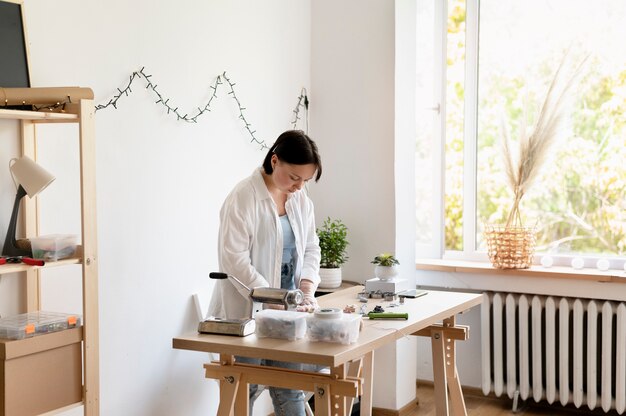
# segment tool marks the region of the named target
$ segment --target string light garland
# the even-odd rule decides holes
[[[250,141],[258,143],[261,145],[261,149],[269,149],[269,146],[266,145],[264,141],[259,141],[255,135],[256,131],[251,129],[251,125],[246,119],[243,112],[246,109],[241,104],[235,93],[234,88],[235,83],[232,83],[230,79],[226,76],[226,71],[222,75],[230,87],[229,96],[230,94],[237,104],[240,115],[239,116],[243,123],[245,128],[248,132],[252,139]]]
[[[197,113],[190,117],[188,113],[182,114],[179,110],[179,106],[175,107],[169,104],[170,99],[163,96],[157,88],[159,86],[151,81],[151,75],[144,72],[145,67],[142,67],[140,71],[133,72],[129,77],[129,81],[124,89],[117,89],[118,93],[105,104],[95,106],[95,111],[99,111],[111,107],[117,109],[118,102],[122,97],[126,97],[133,92],[131,87],[136,78],[143,78],[146,83],[146,89],[150,89],[158,98],[155,104],[160,104],[167,109],[167,114],[173,113],[177,117],[177,121],[181,121],[191,123],[197,123],[198,118],[204,114],[211,111],[211,106],[213,99],[217,98],[217,93],[218,87],[224,83],[222,79],[225,81],[229,88],[228,94],[233,98],[237,105],[239,113],[239,118],[242,122],[248,134],[251,138],[251,142],[259,145],[261,150],[270,148],[265,141],[257,138],[256,131],[252,129],[252,125],[248,121],[244,113],[245,108],[241,103],[235,92],[234,86],[237,85],[227,76],[225,71],[216,77],[215,82],[210,87],[211,91],[211,95],[207,103],[201,108],[197,106]],[[308,133],[308,109],[309,103],[306,89],[302,88],[296,107],[293,111],[294,115],[293,121],[291,122],[293,129],[297,129],[297,122],[301,119],[300,114],[300,109],[304,107],[305,111],[306,130]]]
[[[43,110],[52,111],[56,110],[60,108],[60,112],[64,112],[67,104],[71,104],[72,102],[70,96],[67,96],[67,99],[63,101],[50,104],[46,104],[38,105],[29,104],[25,101],[22,101],[21,106],[23,107],[22,109],[28,108],[32,111],[39,111]],[[9,100],[5,100],[4,103],[3,108],[14,108],[13,106],[9,106],[8,101]]]
[[[305,108],[305,133],[309,134],[308,133],[308,110],[309,102],[306,88],[303,87],[296,106],[293,111],[294,115],[294,119],[291,123],[294,130],[297,129],[297,122],[301,119],[299,113],[301,108]]]
[[[53,104],[46,104],[39,106],[33,105],[32,107],[33,111],[40,111],[42,110],[53,111],[60,108],[60,112],[64,112],[67,104],[71,104],[72,102],[70,96],[67,96],[67,99],[61,102],[57,102]],[[26,105],[25,101],[22,105]]]

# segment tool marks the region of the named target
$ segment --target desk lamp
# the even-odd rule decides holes
[[[10,167],[15,183],[18,188],[6,237],[2,252],[3,256],[30,256],[32,251],[16,247],[16,230],[18,214],[21,199],[27,194],[31,199],[48,186],[56,178],[27,156],[24,156],[19,159],[11,159]]]

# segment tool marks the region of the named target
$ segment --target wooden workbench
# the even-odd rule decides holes
[[[220,353],[220,361],[205,364],[206,377],[220,380],[220,402],[217,416],[248,416],[248,384],[260,384],[278,387],[300,389],[314,392],[316,416],[338,415],[349,415],[355,397],[360,396],[360,411],[363,416],[371,415],[373,383],[374,350],[408,335],[428,336],[432,339],[435,394],[438,415],[465,415],[466,411],[456,371],[455,350],[455,340],[467,340],[469,328],[455,324],[455,315],[481,303],[482,294],[436,291],[428,291],[428,295],[413,299],[407,299],[403,305],[393,308],[393,312],[408,312],[409,320],[370,320],[366,318],[357,342],[349,345],[320,342],[310,342],[305,339],[293,341],[268,338],[258,338],[254,335],[239,337],[193,333],[174,338],[173,347],[177,349]],[[330,373],[317,373],[235,363],[235,356],[241,356],[320,365],[330,367]],[[361,305],[355,297],[364,287],[356,286],[323,296],[319,300],[320,306],[342,308],[348,304]],[[390,304],[379,299],[370,299],[367,306],[370,311],[377,304]]]

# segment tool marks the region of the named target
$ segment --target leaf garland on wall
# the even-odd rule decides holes
[[[136,79],[143,79],[146,83],[146,89],[151,90],[154,95],[158,98],[155,103],[164,106],[167,110],[167,114],[172,114],[176,116],[177,120],[190,123],[197,123],[198,118],[204,114],[211,111],[211,105],[214,99],[217,98],[217,92],[221,85],[227,85],[229,90],[228,94],[233,98],[237,105],[239,113],[239,118],[242,122],[246,131],[251,138],[251,143],[255,143],[259,145],[261,150],[270,148],[265,141],[257,138],[256,132],[248,121],[244,113],[246,109],[241,103],[235,92],[234,88],[236,84],[227,76],[225,71],[216,77],[214,83],[210,86],[211,94],[210,98],[204,106],[193,110],[193,115],[179,111],[179,107],[169,103],[170,99],[163,96],[158,89],[158,85],[151,80],[152,75],[148,74],[144,71],[145,67],[142,67],[141,70],[133,72],[129,77],[129,81],[124,89],[117,89],[118,93],[113,96],[106,104],[98,105],[94,108],[96,112],[110,107],[117,109],[118,101],[123,97],[127,97],[132,91],[131,86]],[[298,99],[296,106],[293,111],[293,119],[291,123],[293,129],[297,128],[298,121],[302,119],[300,112],[304,108],[306,127],[306,131],[308,131],[308,110],[309,102],[306,89],[302,88],[301,93]]]

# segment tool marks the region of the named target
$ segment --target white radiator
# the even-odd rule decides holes
[[[590,409],[601,408],[606,412],[615,409],[620,415],[626,410],[626,306],[623,302],[505,293],[487,293],[484,298],[481,313],[482,353],[482,389],[485,395],[494,392],[497,397],[505,393],[511,398],[518,392],[521,399],[545,400],[549,403],[574,404],[577,408],[586,405]]]

